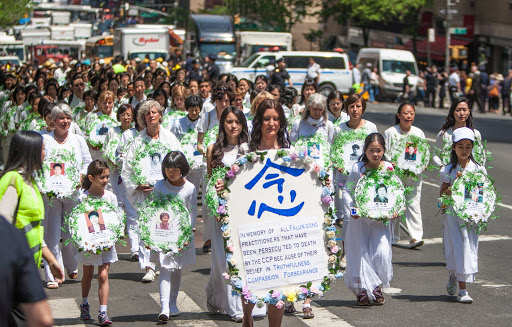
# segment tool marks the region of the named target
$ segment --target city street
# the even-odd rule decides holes
[[[512,159],[510,133],[512,117],[495,114],[475,114],[474,125],[481,133],[494,157],[489,174],[496,179],[496,186],[503,199],[503,204],[499,206],[498,219],[489,223],[489,230],[480,234],[479,263],[479,273],[475,284],[468,284],[468,290],[474,301],[472,305],[458,303],[455,296],[449,296],[446,291],[448,276],[444,261],[442,239],[442,216],[438,215],[439,177],[438,170],[426,172],[423,183],[422,206],[425,245],[415,250],[407,249],[408,239],[403,239],[393,250],[394,278],[389,289],[385,290],[386,301],[385,306],[356,307],[355,296],[345,288],[343,279],[338,279],[325,297],[312,301],[314,319],[302,320],[302,311],[293,316],[285,316],[282,326],[445,326],[449,325],[466,326],[504,326],[510,324],[512,314],[508,300],[512,294],[512,263],[508,259],[512,257],[512,176],[509,172],[510,163]],[[159,326],[157,316],[160,311],[158,288],[158,279],[149,284],[142,284],[143,271],[139,269],[139,263],[129,261],[128,248],[118,245],[119,262],[112,264],[110,271],[110,294],[108,306],[108,313],[115,326]],[[181,314],[166,324],[170,326],[241,326],[225,316],[207,314],[205,291],[210,269],[210,256],[197,248],[197,264],[183,270],[178,306]],[[97,319],[86,324],[78,319],[79,313],[81,269],[78,280],[66,281],[58,290],[47,290],[55,320],[56,326],[92,326],[97,324]],[[418,106],[415,125],[423,130],[432,145],[447,113],[447,109],[429,109]],[[397,103],[369,104],[364,118],[376,123],[381,133],[393,124]],[[97,292],[97,281],[93,281],[93,285],[89,298],[92,316],[96,319],[99,306]],[[200,219],[197,225],[196,246],[201,248],[203,243],[201,232],[205,229]],[[268,318],[258,318],[254,326],[268,326]],[[295,307],[301,311],[301,303],[296,303]]]

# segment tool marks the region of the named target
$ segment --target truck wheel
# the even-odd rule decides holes
[[[320,93],[328,97],[328,95],[332,92],[336,90],[336,89],[333,85],[329,83],[325,83],[325,84],[320,85],[319,89],[319,93]]]

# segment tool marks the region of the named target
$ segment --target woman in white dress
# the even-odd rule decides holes
[[[209,280],[206,288],[207,302],[208,310],[213,313],[228,314],[234,321],[241,321],[243,316],[241,297],[232,294],[232,286],[228,284],[222,274],[226,272],[227,268],[227,264],[221,227],[221,223],[213,218],[208,222],[212,224],[211,231],[211,268]],[[235,107],[228,107],[221,113],[219,127],[219,132],[216,143],[209,146],[207,150],[207,167],[208,175],[211,176],[213,169],[217,167],[229,167],[235,162],[237,158],[248,152],[248,134],[246,120],[242,110]],[[223,180],[218,180],[215,185],[223,184]]]
[[[98,129],[99,122],[105,118],[104,116],[110,117],[112,121],[117,121],[116,113],[114,110],[114,103],[115,99],[114,94],[110,91],[106,90],[101,93],[98,99],[98,111],[89,112],[85,119],[85,125],[87,129],[87,139],[90,140],[97,136],[103,139],[96,141],[101,145],[101,147],[95,146],[89,143],[90,152],[93,160],[104,160],[102,151],[102,147],[105,143],[105,138],[108,132],[109,127],[104,125]]]
[[[80,177],[86,174],[88,166],[92,161],[87,144],[82,136],[74,134],[69,131],[71,124],[72,115],[71,108],[65,103],[59,103],[52,110],[51,115],[55,128],[53,131],[48,134],[43,135],[44,145],[46,156],[50,157],[63,151],[73,153],[75,159],[65,163],[64,169],[69,166],[76,168],[80,175]],[[72,244],[64,244],[70,237],[68,229],[62,230],[64,218],[70,214],[75,204],[71,198],[60,198],[54,197],[50,200],[47,195],[44,196],[46,221],[45,230],[45,241],[53,255],[56,257],[60,264],[66,268],[70,279],[74,279],[78,276],[77,263],[75,257],[76,251]],[[55,280],[48,266],[45,263],[45,280],[48,286],[55,288]],[[60,241],[62,237],[62,247],[62,253],[60,247]]]
[[[135,181],[138,175],[134,168],[137,154],[147,146],[159,144],[166,148],[166,153],[170,151],[181,151],[181,145],[175,136],[169,131],[161,127],[162,115],[164,109],[155,100],[146,100],[141,106],[136,117],[140,126],[145,128],[134,140],[127,151],[122,169],[121,176],[126,188],[127,197],[132,207],[136,208],[137,204],[144,202],[148,194],[153,191],[153,186],[147,182],[142,185]],[[143,282],[153,282],[155,275],[155,264],[149,261],[149,254],[144,245],[139,242],[139,260],[142,269],[146,269],[146,273],[143,278]]]
[[[412,186],[412,190],[407,196],[407,204],[405,214],[405,222],[411,237],[409,244],[409,248],[415,248],[423,245],[423,229],[420,202],[421,198],[422,176],[420,174],[415,180],[411,175],[401,179],[405,187]],[[396,125],[386,130],[384,134],[386,142],[386,147],[390,153],[395,143],[402,137],[409,135],[413,135],[425,140],[424,132],[420,129],[412,125],[415,118],[415,109],[412,104],[404,103],[399,106],[396,118]],[[395,244],[400,238],[400,220],[393,220],[392,227],[392,243]]]

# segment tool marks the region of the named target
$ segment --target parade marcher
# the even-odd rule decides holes
[[[208,104],[211,104],[211,90],[212,84],[209,80],[205,79],[203,79],[199,81],[199,96],[202,98],[203,102],[203,107],[202,112],[206,113],[206,112],[210,110],[212,108],[205,108],[204,106]]]
[[[407,176],[402,179],[405,187],[412,186],[412,191],[407,196],[407,202],[405,214],[405,222],[411,238],[409,244],[409,248],[415,248],[423,245],[423,228],[420,203],[421,197],[422,178],[421,175],[414,178]],[[398,107],[398,111],[396,115],[396,125],[386,130],[384,134],[387,150],[391,151],[395,143],[402,137],[408,135],[413,135],[425,140],[425,136],[422,130],[412,125],[415,119],[415,107],[411,104],[403,103]],[[400,220],[397,219],[392,222],[392,243],[395,244],[400,240]]]
[[[212,313],[228,314],[235,321],[240,322],[243,317],[242,307],[240,297],[232,294],[232,286],[224,282],[224,277],[221,275],[227,270],[227,263],[224,248],[224,240],[222,236],[221,223],[212,217],[207,223],[212,224],[211,233],[211,267],[209,280],[206,288],[207,302],[208,310]],[[242,111],[235,107],[230,106],[224,110],[220,116],[219,129],[217,140],[213,145],[209,145],[207,151],[207,170],[208,176],[211,176],[214,168],[221,167],[229,167],[235,162],[237,158],[249,152],[248,141],[248,132],[246,119]],[[218,180],[215,185],[217,189],[219,181]],[[221,179],[219,183],[224,183]]]
[[[329,120],[334,124],[332,125],[337,126],[349,120],[350,118],[347,113],[344,109],[344,99],[343,94],[339,91],[332,91],[327,98],[328,112]]]
[[[458,97],[451,105],[444,124],[436,138],[436,149],[439,153],[445,146],[446,142],[452,142],[452,135],[455,130],[462,127],[468,127],[474,131],[475,140],[481,142],[482,138],[480,132],[473,127],[473,120],[472,111],[469,106],[467,98],[463,97]],[[438,153],[433,156],[433,162],[439,166],[444,166]]]
[[[89,254],[77,253],[76,257],[78,262],[83,264],[83,276],[81,282],[82,297],[80,307],[80,320],[91,320],[90,309],[88,297],[94,272],[94,267],[98,267],[98,295],[100,305],[98,319],[100,326],[107,326],[112,324],[107,314],[107,305],[109,294],[108,273],[111,263],[118,261],[117,253],[114,245],[109,251],[103,251],[99,254]],[[117,198],[115,194],[105,189],[109,180],[109,169],[106,161],[94,160],[88,167],[86,176],[84,176],[82,183],[82,189],[75,200],[78,204],[88,198],[100,199],[109,203],[119,210],[117,206]]]
[[[69,132],[72,116],[71,108],[66,103],[58,103],[52,110],[51,115],[55,128],[51,133],[43,135],[44,143],[44,151],[47,156],[52,156],[64,150],[74,154],[74,160],[65,163],[66,166],[71,166],[76,168],[80,175],[86,175],[88,165],[92,161],[87,144],[82,136]],[[78,275],[77,264],[75,257],[76,251],[71,244],[65,244],[70,237],[68,226],[63,228],[64,217],[70,214],[75,204],[73,200],[69,198],[60,198],[54,197],[50,199],[45,195],[45,204],[49,204],[45,212],[47,221],[46,222],[45,241],[52,253],[57,259],[66,269],[70,279],[76,279]],[[58,288],[58,284],[55,280],[53,274],[48,265],[45,265],[45,278],[48,288]],[[60,241],[61,237],[63,241],[62,250],[60,248]]]
[[[134,140],[127,151],[123,164],[121,176],[126,188],[127,197],[133,208],[137,208],[137,204],[143,203],[149,193],[153,191],[152,185],[139,185],[133,181],[133,177],[136,173],[134,170],[134,163],[137,150],[145,145],[157,142],[161,143],[170,151],[181,150],[180,143],[171,132],[161,127],[162,115],[164,109],[155,100],[147,100],[141,105],[136,118],[140,126],[145,128]],[[155,275],[155,264],[149,260],[149,252],[142,243],[139,242],[139,260],[142,269],[146,269],[146,275],[142,278],[143,282],[153,282]]]
[[[384,159],[386,148],[383,136],[378,133],[373,133],[367,136],[364,146],[364,153],[359,162],[353,166],[343,190],[344,206],[345,215],[349,218],[348,230],[345,239],[346,266],[344,278],[346,287],[352,291],[357,297],[357,306],[370,306],[370,297],[376,305],[381,305],[385,302],[382,289],[388,287],[393,275],[391,242],[390,241],[390,228],[381,221],[373,220],[367,217],[362,217],[357,213],[352,212],[351,208],[356,208],[353,192],[358,181],[366,172],[374,169],[393,170],[393,166]],[[398,218],[398,213],[395,213],[393,219]]]
[[[285,59],[282,57],[277,60],[277,66],[272,75],[270,79],[270,84],[274,84],[279,85],[282,87],[286,86],[285,85],[285,81],[287,81],[290,87],[294,85],[291,81],[291,77],[286,69],[286,64]]]
[[[71,70],[71,66],[70,68],[69,64],[70,61],[68,57],[64,57],[62,60],[62,66],[56,69],[54,74],[54,78],[58,80],[59,85],[61,85],[65,84],[67,75]]]
[[[145,86],[144,79],[140,78],[135,79],[133,83],[134,87],[134,92],[133,96],[132,96],[127,99],[128,103],[132,105],[134,107],[138,104],[146,100],[147,98],[145,92]]]
[[[199,80],[195,79],[189,79],[186,84],[186,86],[188,90],[188,94],[191,95],[198,95],[199,93]]]
[[[469,295],[465,284],[475,282],[475,276],[478,271],[478,247],[479,241],[476,228],[468,229],[464,220],[457,216],[453,216],[447,213],[443,225],[443,239],[446,267],[449,271],[449,280],[447,286],[447,291],[449,295],[456,295],[458,281],[459,290],[457,301],[461,303],[472,303],[473,299]],[[452,141],[453,141],[450,164],[442,167],[440,173],[442,183],[440,192],[441,196],[450,196],[452,183],[466,172],[474,172],[478,171],[486,174],[485,168],[477,164],[474,159],[472,153],[473,145],[475,141],[475,134],[473,130],[467,127],[462,127],[455,130],[452,135]]]
[[[238,88],[243,94],[244,95],[243,106],[250,109],[250,94],[252,90],[252,82],[245,78],[241,78],[238,84]]]
[[[113,93],[108,90],[104,90],[98,98],[98,111],[91,112],[86,116],[85,121],[85,126],[93,126],[100,119],[104,116],[110,117],[114,122],[116,119],[116,114],[113,109],[114,109],[114,105],[115,97]],[[95,146],[91,144],[88,144],[90,149],[91,156],[93,160],[99,160],[103,158],[102,148]],[[94,128],[90,129],[90,133],[100,133],[100,135],[105,135],[109,132],[107,127],[103,127],[98,131],[96,125]],[[104,131],[101,129],[106,129]]]
[[[300,114],[302,114],[303,110],[310,95],[311,95],[318,92],[318,86],[315,81],[311,79],[307,79],[302,86],[300,94],[301,94],[300,101],[299,99],[299,104],[301,107],[298,113],[295,113],[295,115]]]
[[[180,287],[181,279],[181,272],[184,267],[188,265],[195,264],[195,244],[193,234],[185,249],[181,249],[178,254],[158,252],[150,255],[159,257],[154,260],[160,268],[159,284],[161,311],[158,317],[160,321],[166,321],[171,317],[179,316],[179,311],[177,305],[177,299]],[[162,164],[162,174],[165,178],[155,183],[154,193],[156,197],[164,195],[171,195],[180,197],[188,211],[189,215],[189,223],[193,229],[196,221],[197,211],[197,192],[195,186],[187,180],[187,175],[189,170],[189,166],[184,154],[178,151],[172,151],[164,157]]]
[[[254,84],[254,91],[260,92],[265,91],[268,86],[269,81],[265,75],[259,75],[257,76],[256,76]]]
[[[71,81],[72,93],[67,100],[67,102],[72,109],[78,106],[84,106],[83,99],[83,95],[85,91],[85,84],[81,75],[78,74],[73,77]]]
[[[313,79],[318,84],[320,79],[321,69],[320,65],[317,63],[315,61],[313,57],[310,57],[309,59],[309,63],[307,68],[306,79]]]

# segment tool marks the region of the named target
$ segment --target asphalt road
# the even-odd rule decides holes
[[[423,217],[425,246],[411,251],[405,246],[407,241],[393,247],[394,277],[390,289],[386,290],[386,302],[384,306],[356,307],[354,295],[345,288],[343,280],[338,280],[324,298],[313,300],[313,311],[317,316],[311,320],[302,320],[301,315],[284,317],[283,326],[429,326],[509,326],[512,318],[509,300],[512,294],[511,262],[512,252],[512,186],[512,178],[507,168],[512,157],[511,141],[508,132],[512,127],[512,118],[488,114],[475,116],[475,125],[480,131],[495,159],[489,172],[496,180],[497,187],[503,198],[503,206],[499,207],[498,219],[489,224],[489,230],[481,234],[479,250],[479,271],[476,284],[469,284],[468,289],[475,302],[470,305],[460,304],[445,292],[448,275],[444,262],[442,240],[442,217],[437,215],[437,200],[439,193],[439,171],[426,172],[421,204]],[[112,265],[110,275],[109,315],[115,326],[156,326],[159,311],[158,294],[158,281],[146,285],[140,282],[143,274],[136,263],[130,262],[126,247],[118,246],[120,261]],[[181,315],[166,324],[170,326],[241,326],[225,317],[206,314],[205,287],[209,276],[210,255],[204,255],[198,248],[197,264],[183,271],[181,289],[178,305]],[[84,326],[83,322],[77,319],[80,296],[80,278],[74,281],[68,281],[57,290],[47,290],[58,326]],[[434,139],[444,120],[447,110],[418,108],[415,125],[423,129],[428,138]],[[368,106],[365,118],[376,123],[381,132],[393,124],[397,104],[376,104]],[[99,306],[97,298],[97,283],[94,281],[90,296],[91,313],[96,312]],[[202,246],[201,233],[203,226],[201,220],[197,226],[198,232],[196,246]],[[268,326],[267,318],[255,321],[255,326]]]

